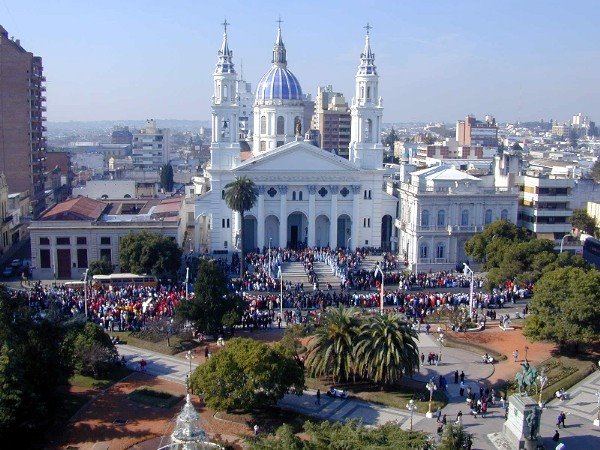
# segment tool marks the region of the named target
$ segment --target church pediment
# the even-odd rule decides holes
[[[298,141],[289,143],[276,149],[251,158],[245,161],[235,169],[235,173],[248,173],[269,172],[273,173],[284,172],[301,172],[305,171],[316,172],[358,171],[359,169],[353,164],[347,160],[334,154],[330,153],[307,142]]]

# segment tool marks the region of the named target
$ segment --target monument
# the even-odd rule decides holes
[[[537,402],[530,397],[519,394],[514,394],[509,397],[509,408],[506,422],[504,423],[502,433],[512,448],[517,449],[536,449],[541,443],[539,436],[539,431],[542,411]]]

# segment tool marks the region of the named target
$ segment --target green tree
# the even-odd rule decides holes
[[[445,426],[441,441],[436,449],[441,450],[471,449],[473,439],[472,434],[466,432],[462,426],[449,423]]]
[[[95,378],[107,373],[113,365],[118,356],[118,353],[108,334],[98,325],[87,321],[82,327],[73,329],[66,341],[73,354],[73,366],[76,373],[93,376]]]
[[[390,131],[384,139],[383,142],[384,146],[389,147],[392,153],[393,153],[394,147],[395,142],[400,140],[400,139],[395,130],[393,126]]]
[[[194,297],[181,302],[177,310],[177,314],[184,318],[193,322],[197,330],[208,334],[215,335],[224,331],[224,326],[230,327],[240,319],[244,306],[244,302],[239,296],[231,294],[227,288],[227,278],[215,261],[206,259],[201,259],[199,265],[198,272],[194,286]]]
[[[600,183],[600,160],[597,160],[592,167],[591,170],[590,174],[593,179],[597,182]]]
[[[173,190],[174,182],[174,176],[172,164],[168,163],[163,165],[161,169],[160,176],[160,180],[161,186],[166,192],[170,192]]]
[[[235,181],[228,183],[225,187],[225,200],[229,208],[239,213],[241,217],[240,244],[240,278],[243,278],[245,261],[244,260],[244,213],[252,208],[256,202],[258,194],[256,186],[252,180],[244,176],[236,177]],[[285,246],[285,243],[280,244]]]
[[[403,374],[412,375],[419,367],[419,351],[416,342],[418,338],[417,333],[404,321],[397,314],[378,314],[362,321],[355,349],[355,358],[361,374],[377,383],[390,384],[396,383],[402,378]]]
[[[582,209],[574,209],[570,221],[572,227],[577,229],[584,233],[594,236],[597,229],[595,220],[587,213],[586,209],[580,208]]]
[[[228,341],[223,349],[215,354],[195,370],[191,378],[191,386],[193,391],[201,394],[209,407],[217,410],[250,410],[264,406],[276,404],[286,393],[291,392],[301,395],[304,388],[304,370],[294,360],[263,343],[252,339],[240,338],[235,338]]]
[[[562,267],[545,273],[536,284],[533,297],[529,305],[530,313],[525,322],[524,334],[532,340],[548,340],[556,343],[563,348],[578,346],[598,340],[600,336],[600,273],[596,270],[587,270],[577,267]]]
[[[139,233],[131,233],[121,239],[120,248],[120,264],[123,272],[130,272],[138,274],[152,274],[160,277],[165,276],[169,276],[175,278],[178,270],[181,264],[182,250],[170,237],[147,231],[143,231]]]
[[[90,278],[94,275],[109,275],[113,273],[113,266],[106,258],[102,258],[102,259],[89,262],[89,271],[88,275]]]
[[[314,337],[310,342],[306,362],[309,372],[313,376],[332,376],[334,381],[348,380],[351,375],[356,375],[356,363],[354,353],[354,348],[358,332],[359,320],[355,317],[356,311],[341,305],[337,308],[329,308],[322,317],[322,325],[316,329]]]
[[[497,266],[499,261],[501,261],[505,250],[516,242],[523,242],[530,239],[525,228],[520,228],[507,220],[498,220],[486,226],[482,232],[474,236],[465,243],[465,252],[479,262],[485,262],[485,269]],[[490,255],[495,255],[494,261],[490,260]]]

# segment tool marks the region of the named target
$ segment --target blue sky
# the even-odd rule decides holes
[[[317,86],[331,85],[350,99],[367,21],[373,25],[371,36],[380,78],[380,92],[385,103],[384,121],[454,121],[470,113],[480,116],[491,114],[501,121],[549,119],[567,120],[573,113],[582,112],[600,122],[600,53],[599,2],[582,0],[574,4],[564,1],[390,1],[235,1],[172,0],[168,1],[0,0],[0,22],[25,48],[43,57],[47,82],[48,114],[49,121],[159,118],[204,120],[209,118],[212,76],[222,35],[223,17],[230,21],[229,40],[238,73],[243,60],[243,75],[254,87],[269,67],[279,14],[283,21],[282,28],[290,69],[296,74],[305,93],[316,95]]]

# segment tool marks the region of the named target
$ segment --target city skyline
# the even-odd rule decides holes
[[[354,93],[354,78],[364,40],[364,27],[369,21],[385,110],[384,122],[440,121],[453,122],[473,112],[478,118],[490,113],[500,121],[552,119],[563,122],[579,111],[593,118],[598,116],[600,95],[594,75],[598,58],[596,43],[600,34],[593,26],[594,10],[600,10],[597,4],[583,1],[577,9],[559,2],[508,2],[491,5],[464,1],[435,4],[380,2],[372,6],[353,1],[288,5],[267,1],[256,4],[233,1],[226,4],[199,4],[189,1],[179,2],[176,9],[169,5],[138,2],[95,4],[82,4],[69,0],[56,5],[35,1],[26,3],[6,0],[0,6],[3,27],[28,50],[43,58],[47,87],[48,121],[135,120],[151,117],[169,119],[209,120],[212,76],[223,31],[221,23],[227,17],[229,41],[236,69],[255,88],[261,76],[268,70],[279,17],[283,20],[282,34],[288,53],[289,65],[300,81],[303,91],[316,98],[317,87],[330,84],[350,101]]]

